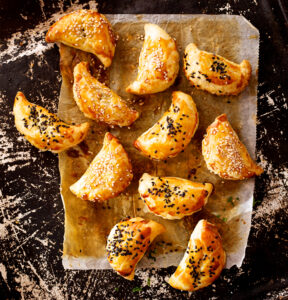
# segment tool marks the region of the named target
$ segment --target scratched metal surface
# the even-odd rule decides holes
[[[27,39],[42,39],[37,30],[27,31],[48,20],[54,14],[71,6],[82,7],[85,1],[40,1],[0,0],[0,156],[1,188],[0,201],[0,299],[107,299],[150,299],[186,299],[189,293],[173,290],[165,281],[175,268],[137,272],[135,282],[128,282],[116,275],[111,271],[66,271],[62,269],[61,258],[64,213],[59,191],[59,176],[56,156],[50,153],[42,153],[28,144],[16,131],[12,114],[13,99],[18,90],[22,90],[32,102],[42,105],[55,112],[60,88],[59,59],[57,47],[52,46],[43,50],[27,49]],[[98,9],[103,13],[214,13],[242,14],[261,31],[258,103],[257,144],[258,162],[265,168],[265,173],[256,180],[255,203],[252,227],[244,263],[240,269],[234,267],[229,270],[224,270],[220,278],[211,286],[190,295],[191,299],[282,299],[288,297],[288,274],[287,187],[288,183],[287,136],[288,91],[287,86],[288,50],[288,35],[287,12],[284,2],[279,0],[229,1],[177,1],[177,6],[173,0],[161,1],[99,1]],[[20,31],[26,33],[18,38],[12,34]],[[132,290],[136,287],[141,287],[141,291]]]

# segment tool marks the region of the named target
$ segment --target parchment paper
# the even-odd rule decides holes
[[[61,179],[61,193],[65,209],[65,230],[63,256],[63,267],[70,269],[103,269],[110,268],[106,258],[106,239],[112,227],[122,219],[128,216],[139,216],[155,220],[166,226],[167,232],[157,238],[138,267],[166,267],[179,264],[186,248],[191,233],[198,220],[205,218],[216,224],[222,234],[224,246],[227,253],[227,269],[234,265],[241,266],[244,257],[250,228],[253,199],[254,179],[243,181],[232,181],[224,180],[208,171],[201,153],[201,142],[207,126],[220,114],[226,113],[229,120],[254,159],[256,131],[257,83],[259,40],[259,32],[244,17],[227,15],[107,15],[119,37],[113,62],[109,70],[100,69],[96,59],[92,55],[61,45],[61,70],[63,78],[59,103],[59,116],[66,121],[78,123],[86,120],[77,107],[72,94],[72,71],[75,64],[82,60],[93,61],[93,74],[141,111],[141,117],[129,128],[109,128],[105,125],[90,121],[92,126],[92,130],[84,143],[59,155],[59,164]],[[180,73],[174,85],[165,92],[141,97],[127,94],[124,89],[136,78],[139,53],[143,44],[144,29],[143,25],[148,22],[157,23],[176,39],[181,59],[185,48],[190,42],[194,42],[200,49],[218,54],[238,63],[247,58],[252,66],[252,77],[248,87],[237,97],[214,96],[191,87],[183,73],[181,60]],[[156,162],[142,156],[132,145],[133,141],[156,122],[171,104],[171,93],[176,89],[191,94],[197,106],[200,121],[199,128],[191,142],[184,152],[166,162]],[[102,146],[103,138],[106,131],[110,131],[119,138],[132,160],[134,176],[133,182],[123,194],[102,204],[77,199],[69,190],[69,186],[79,179]],[[215,191],[202,211],[178,221],[165,220],[148,212],[138,194],[138,180],[144,172],[161,176],[176,176],[200,182],[210,182],[214,184]]]

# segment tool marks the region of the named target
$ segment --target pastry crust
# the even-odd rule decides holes
[[[132,167],[130,160],[125,150],[117,138],[110,133],[106,133],[104,139],[103,146],[99,153],[95,157],[84,174],[82,176],[77,182],[70,186],[70,190],[79,198],[84,200],[97,201],[101,202],[111,198],[113,198],[125,190],[133,178]]]
[[[155,24],[145,24],[144,28],[145,30],[145,40],[140,54],[138,72],[136,80],[125,89],[129,93],[141,95],[157,93],[165,90],[173,84],[177,76],[179,69],[179,55],[177,50],[176,43],[165,31]]]
[[[242,143],[228,121],[225,113],[216,118],[214,122],[207,128],[207,133],[202,142],[202,153],[206,162],[208,169],[223,178],[233,180],[242,180],[256,175],[260,175],[263,171],[262,167],[257,166],[251,158],[246,148]]]
[[[120,275],[126,279],[133,280],[136,266],[143,256],[150,245],[157,236],[165,231],[164,226],[154,221],[136,217],[116,224],[112,229],[107,240],[107,244],[108,260],[113,269]]]
[[[114,92],[91,75],[89,68],[89,64],[86,62],[81,62],[74,67],[74,79],[73,90],[74,98],[79,108],[84,114],[88,118],[99,121],[104,122],[109,125],[128,126],[132,124],[139,116],[138,112],[127,105],[123,99]]]
[[[30,103],[26,98],[22,92],[18,92],[15,98],[13,112],[15,119],[15,124],[18,131],[34,146],[43,151],[47,151],[48,150],[55,153],[59,153],[82,142],[85,138],[89,129],[89,123],[84,123],[77,125],[71,125],[61,120],[54,114],[49,112],[43,107]]]
[[[176,270],[169,280],[169,284],[174,288],[187,291],[194,291],[212,284],[219,276],[225,265],[226,261],[226,254],[222,246],[221,236],[219,234],[216,226],[204,220],[200,220],[196,226],[190,238],[188,246],[183,258]]]
[[[115,50],[116,43],[116,39],[111,25],[105,16],[93,10],[86,10],[82,9],[73,12],[66,15],[61,18],[50,27],[46,35],[46,42],[60,42],[67,45],[96,55],[106,68],[111,65]]]
[[[174,177],[157,177],[144,173],[139,182],[139,194],[149,210],[151,212],[165,219],[181,219],[186,216],[190,215],[202,209],[202,208],[207,202],[210,195],[213,190],[213,185],[209,183],[205,183],[203,184],[180,178]]]
[[[191,96],[179,91],[177,91],[172,93],[172,103],[170,107],[156,124],[145,132],[134,142],[134,146],[144,155],[156,160],[163,160],[177,156],[182,151],[183,151],[190,142],[198,127],[199,119],[196,106]]]
[[[201,89],[213,94],[220,95],[237,95],[245,89],[248,84],[251,74],[251,66],[248,60],[243,60],[239,65],[224,58],[218,55],[199,50],[195,44],[191,43],[186,47],[184,55],[184,71],[186,76],[190,83],[198,89]]]

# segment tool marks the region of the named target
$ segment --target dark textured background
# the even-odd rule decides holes
[[[150,287],[136,276],[135,282],[127,282],[111,271],[64,271],[61,262],[61,254],[64,226],[64,213],[59,191],[59,177],[57,165],[57,156],[50,153],[41,153],[21,138],[14,127],[12,112],[13,100],[17,90],[22,90],[28,99],[55,112],[60,88],[59,61],[57,46],[48,49],[40,58],[35,55],[18,57],[27,41],[14,39],[19,46],[16,60],[8,63],[9,55],[2,57],[0,68],[0,149],[1,173],[0,231],[7,233],[0,238],[0,299],[36,298],[49,299],[80,299],[127,298],[180,299],[189,297],[188,293],[176,291],[165,283],[165,277],[174,271],[173,267],[167,269],[146,271],[149,277],[154,278]],[[156,1],[148,0],[130,1],[99,1],[98,10],[103,13],[172,13],[241,14],[261,31],[258,102],[257,147],[258,160],[265,169],[265,173],[256,180],[255,201],[251,232],[243,266],[239,269],[235,267],[224,271],[214,285],[189,295],[193,299],[288,299],[288,245],[287,216],[288,201],[287,192],[288,145],[287,141],[288,93],[288,43],[287,2],[283,0],[225,1],[216,0],[204,1]],[[62,9],[66,11],[75,1],[46,1],[0,0],[0,52],[4,51],[11,35],[19,31],[23,32],[50,18],[52,14]],[[143,291],[133,293],[133,288],[141,286]],[[33,61],[32,71],[28,68]]]

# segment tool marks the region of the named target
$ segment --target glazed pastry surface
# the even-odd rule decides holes
[[[108,237],[107,244],[108,260],[113,269],[120,275],[126,279],[133,280],[136,266],[143,256],[149,246],[157,236],[165,231],[164,226],[154,221],[136,217],[116,224],[112,229]]]
[[[219,234],[216,226],[205,220],[200,220],[191,235],[187,249],[182,260],[174,273],[169,280],[169,284],[174,288],[187,291],[195,291],[211,284],[218,278],[226,263],[226,254],[223,248],[220,234]]]
[[[186,78],[190,81],[190,83],[198,89],[201,89],[216,95],[237,95],[244,90],[248,83],[251,76],[251,66],[248,60],[243,60],[239,65],[224,58],[218,55],[199,50],[195,44],[191,43],[186,47],[184,55],[184,70]]]
[[[138,72],[136,80],[126,88],[127,92],[140,95],[157,93],[165,90],[173,84],[177,76],[179,69],[179,56],[175,41],[161,28],[157,25],[153,24],[145,24],[144,28],[145,30],[145,40],[140,54]]]
[[[33,104],[28,101],[22,92],[18,92],[15,98],[13,112],[15,119],[15,124],[18,131],[34,146],[43,151],[47,151],[48,150],[55,153],[59,153],[82,142],[85,138],[89,129],[89,123],[84,123],[77,125],[71,125],[61,120],[55,115],[39,105]]]
[[[213,185],[209,183],[205,183],[203,184],[180,178],[174,177],[157,177],[144,173],[141,178],[139,184],[139,194],[149,210],[151,212],[166,219],[181,219],[186,216],[190,215],[202,209],[207,202],[210,195],[213,190]]]
[[[239,139],[237,135],[228,121],[225,113],[216,118],[214,122],[207,128],[207,133],[202,142],[202,153],[208,169],[223,178],[233,180],[241,180],[249,178],[256,175],[260,175],[264,170],[255,163],[250,156],[245,146]]]
[[[124,100],[109,88],[91,75],[88,62],[81,62],[74,67],[74,77],[73,92],[74,98],[79,108],[87,118],[103,122],[109,125],[128,126],[132,124],[139,116],[139,113],[135,110],[129,107]]]
[[[177,156],[182,151],[188,146],[198,127],[199,119],[196,106],[191,96],[180,91],[172,92],[172,103],[170,107],[156,124],[145,132],[134,142],[134,146],[144,155],[155,160],[163,160]]]
[[[130,183],[133,177],[131,162],[125,150],[117,138],[110,133],[106,133],[104,139],[103,146],[99,153],[95,157],[84,174],[82,176],[77,182],[70,186],[70,190],[79,198],[84,200],[97,201],[101,202],[114,197],[123,192]]]
[[[81,9],[68,14],[61,18],[50,27],[46,35],[46,42],[60,42],[67,45],[96,55],[106,68],[111,65],[115,50],[116,42],[116,38],[111,25],[105,16],[93,10],[89,10]]]

